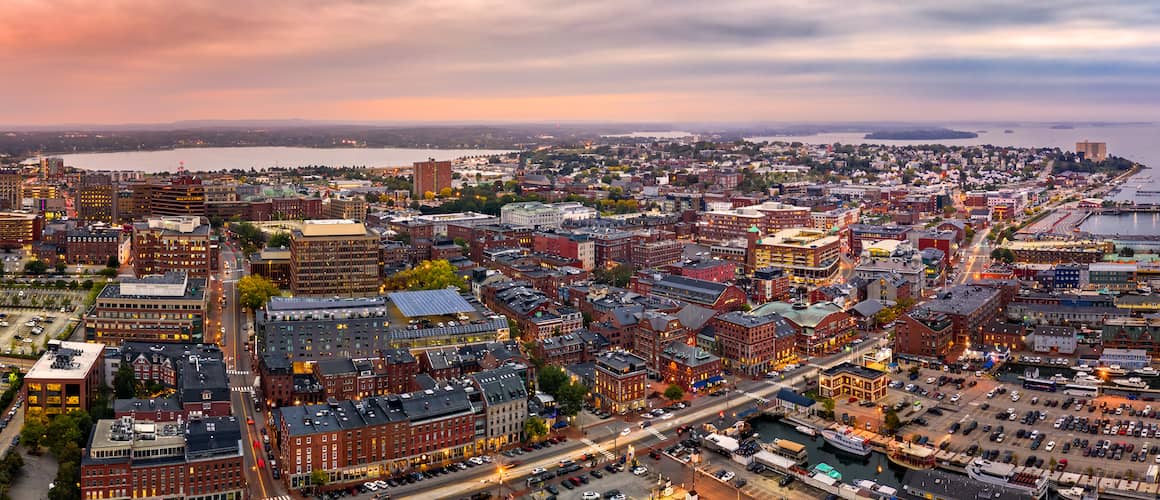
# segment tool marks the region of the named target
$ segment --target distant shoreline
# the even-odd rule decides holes
[[[864,139],[871,140],[935,140],[968,139],[976,138],[980,135],[974,132],[945,129],[934,129],[930,130],[908,130],[876,131],[865,134]]]

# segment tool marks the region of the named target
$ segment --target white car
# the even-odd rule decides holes
[[[936,379],[933,377],[928,377],[925,382],[928,384],[932,384],[935,383]]]
[[[482,458],[478,457],[472,457],[467,460],[473,464],[478,465],[482,465],[484,462]]]
[[[597,492],[591,491],[586,491],[582,493],[582,499],[587,500],[599,500],[600,496]]]
[[[641,476],[647,473],[648,469],[644,466],[637,466],[632,469],[632,473],[637,476]]]
[[[1050,452],[1054,449],[1055,445],[1055,441],[1049,441],[1046,446],[1045,449],[1046,452]]]
[[[721,477],[721,481],[727,482],[734,478],[735,474],[731,471],[726,471]]]
[[[623,429],[620,434],[623,435],[627,435],[631,433],[631,428],[627,427]]]
[[[952,396],[950,400],[951,403],[955,403],[959,401],[961,399],[961,395],[960,394],[956,394]]]
[[[372,491],[376,491],[380,488],[373,482],[365,482],[363,485],[367,490]]]
[[[531,475],[536,475],[541,474],[547,472],[546,468],[540,467],[536,467],[538,468],[534,468],[531,472]]]
[[[660,416],[661,421],[662,420],[665,420],[673,418],[674,415],[671,413],[666,413]]]

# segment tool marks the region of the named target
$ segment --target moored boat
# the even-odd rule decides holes
[[[1148,384],[1139,377],[1132,377],[1124,379],[1122,378],[1112,379],[1113,384],[1120,386],[1126,387],[1137,388],[1147,388]]]
[[[805,425],[797,425],[795,428],[796,431],[811,437],[815,437],[817,435],[817,431],[813,428]]]
[[[888,448],[887,458],[892,462],[914,470],[920,470],[931,469],[936,466],[936,452],[933,448],[908,442],[891,442]]]
[[[870,444],[866,439],[854,433],[852,428],[845,426],[838,426],[825,429],[821,433],[826,442],[842,451],[859,456],[868,456],[872,451]]]

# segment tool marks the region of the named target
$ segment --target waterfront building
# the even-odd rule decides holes
[[[886,396],[889,379],[888,373],[849,362],[844,362],[824,370],[819,374],[819,396],[836,399],[846,396],[857,398],[861,400],[877,402]]]
[[[1105,321],[1102,328],[1101,339],[1105,356],[1109,351],[1120,352],[1126,350],[1132,350],[1154,356],[1160,356],[1160,318],[1141,318],[1119,317],[1109,319]],[[1110,361],[1112,363],[1127,367],[1125,363]]]

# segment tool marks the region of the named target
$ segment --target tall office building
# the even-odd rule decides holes
[[[200,179],[187,176],[173,177],[167,184],[153,185],[150,193],[149,204],[149,215],[166,216],[183,216],[187,215],[206,216],[206,190]]]
[[[350,220],[306,220],[300,229],[293,231],[291,239],[291,290],[294,296],[347,296],[351,297],[370,296],[379,293],[379,236],[368,230],[363,223]]]
[[[1076,153],[1085,159],[1097,162],[1106,160],[1107,156],[1107,150],[1106,143],[1102,142],[1093,142],[1084,141],[1076,143]]]
[[[413,193],[415,198],[422,198],[428,192],[438,194],[442,188],[451,188],[451,161],[437,161],[432,158],[425,162],[415,162],[413,165]]]
[[[23,193],[23,179],[18,169],[6,169],[0,171],[0,209],[7,210],[20,210],[22,207]]]
[[[113,223],[117,221],[117,210],[118,196],[117,189],[109,175],[105,174],[85,174],[81,178],[74,192],[74,205],[77,218],[83,221]]]

